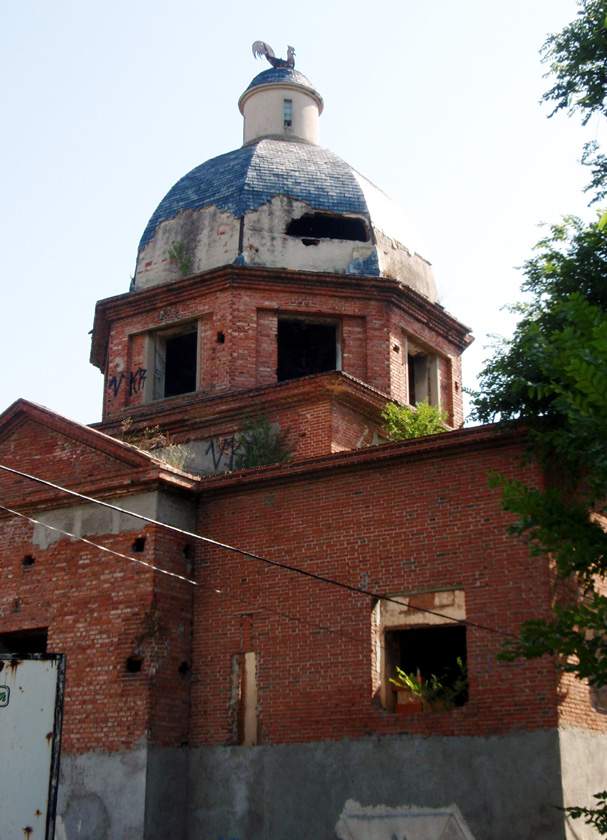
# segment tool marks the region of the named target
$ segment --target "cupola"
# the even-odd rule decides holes
[[[306,76],[293,68],[279,67],[266,70],[258,74],[251,82],[239,99],[239,108],[244,118],[243,143],[247,144],[261,138],[267,137],[302,140],[317,145],[319,137],[319,117],[323,109],[323,100]]]

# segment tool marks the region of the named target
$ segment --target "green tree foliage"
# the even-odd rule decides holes
[[[607,116],[607,0],[580,0],[577,18],[561,31],[548,37],[542,49],[543,60],[549,67],[549,73],[554,83],[544,95],[542,100],[554,106],[550,116],[564,110],[567,114],[579,114],[584,126],[594,114]],[[591,179],[586,189],[595,195],[591,202],[603,201],[607,194],[607,156],[601,153],[596,141],[585,143],[582,156],[582,163],[590,168]]]
[[[580,0],[576,19],[559,32],[549,36],[542,47],[543,61],[549,65],[549,74],[555,83],[544,95],[542,100],[555,105],[551,115],[565,109],[569,113],[580,113],[584,125],[596,111],[606,115],[607,77],[607,0]]]
[[[549,483],[545,491],[497,477],[493,481],[502,485],[505,508],[518,517],[511,531],[525,537],[536,555],[550,555],[559,577],[573,582],[578,597],[556,605],[551,619],[524,623],[519,640],[509,645],[501,658],[534,657],[547,653],[558,655],[561,667],[596,686],[607,685],[607,638],[602,631],[607,625],[607,599],[596,591],[597,582],[607,576],[607,536],[590,511],[604,515],[607,495],[607,230],[572,219],[552,229],[551,236],[540,243],[537,254],[526,264],[524,289],[532,296],[530,302],[518,308],[521,318],[510,341],[502,344],[482,372],[479,392],[473,397],[477,420],[522,420],[529,433],[533,454],[544,464]]]
[[[529,430],[530,453],[544,465],[548,488],[540,489],[494,475],[493,483],[502,486],[504,507],[517,517],[510,531],[527,539],[533,554],[551,561],[562,584],[550,618],[524,622],[518,640],[506,645],[500,657],[506,661],[552,654],[561,668],[596,687],[607,686],[607,598],[602,594],[607,576],[607,537],[604,528],[607,494],[607,213],[596,224],[585,224],[573,217],[553,227],[524,267],[524,289],[530,300],[516,308],[520,317],[512,339],[497,346],[480,377],[480,389],[474,396],[474,414],[478,420],[520,421]],[[553,85],[542,98],[554,106],[551,116],[560,111],[579,114],[585,126],[592,115],[607,116],[607,0],[580,0],[577,19],[544,43],[543,60],[549,64]],[[593,202],[607,197],[607,158],[595,143],[586,143],[581,161],[590,167],[592,179],[587,189],[594,193]],[[607,835],[607,791],[594,795],[598,806],[567,808],[568,813]]]
[[[419,402],[415,408],[399,405],[395,403],[387,403],[381,415],[387,437],[392,441],[396,441],[421,437],[446,431],[445,425],[447,413],[424,402]]]

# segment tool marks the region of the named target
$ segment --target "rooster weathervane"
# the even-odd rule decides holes
[[[288,46],[287,59],[277,58],[273,50],[270,45],[262,41],[255,41],[252,45],[252,51],[255,58],[264,56],[274,68],[294,68],[295,64],[295,50],[293,46]]]

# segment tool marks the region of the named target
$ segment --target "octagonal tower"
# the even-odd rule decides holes
[[[295,458],[304,458],[381,441],[380,411],[388,399],[412,405],[424,400],[444,409],[450,428],[462,424],[460,355],[471,339],[467,329],[441,308],[430,264],[414,250],[412,229],[402,211],[386,194],[331,151],[318,144],[318,126],[324,100],[306,76],[291,67],[277,67],[258,74],[240,96],[239,107],[244,118],[242,147],[204,162],[181,178],[167,193],[150,218],[140,242],[134,279],[129,294],[98,303],[91,358],[106,376],[102,429],[117,435],[126,417],[136,430],[158,425],[189,448],[188,468],[197,473],[235,467],[233,452],[246,419],[263,412],[276,427],[288,428]]]

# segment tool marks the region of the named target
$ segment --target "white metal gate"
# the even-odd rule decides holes
[[[38,654],[6,655],[0,654],[0,840],[53,840],[58,779],[65,659],[62,654]]]

